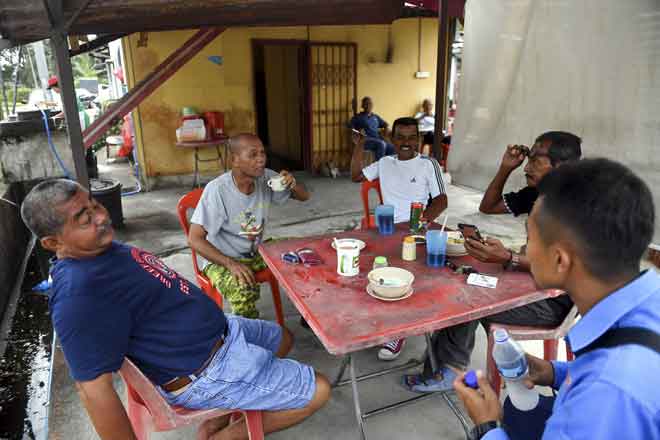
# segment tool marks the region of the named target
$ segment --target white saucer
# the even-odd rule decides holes
[[[372,290],[371,285],[368,284],[366,288],[367,293],[374,298],[384,301],[397,301],[405,299],[409,297],[414,293],[414,289],[411,287],[409,291],[407,293],[400,297],[394,298],[388,298],[382,297],[378,295]]]
[[[467,251],[457,252],[456,253],[447,251],[446,254],[447,257],[456,257],[467,256],[468,254],[468,252]]]
[[[349,245],[357,244],[360,250],[364,249],[366,247],[366,243],[360,240],[351,238],[344,238],[342,239],[337,239],[337,243],[338,241],[340,245],[344,244],[351,244]],[[331,243],[331,247],[336,250],[336,248],[334,240]]]

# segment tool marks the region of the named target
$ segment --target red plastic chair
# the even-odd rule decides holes
[[[563,321],[559,326],[554,328],[548,327],[537,327],[510,325],[491,323],[488,335],[487,358],[487,376],[490,382],[499,397],[501,386],[501,377],[498,372],[495,362],[492,356],[492,351],[494,344],[494,338],[493,333],[495,329],[502,328],[506,330],[512,338],[519,341],[526,340],[544,340],[544,359],[549,361],[557,359],[558,349],[558,341],[566,335],[574,323],[578,313],[576,306],[573,306]],[[574,356],[567,343],[566,348],[567,360],[572,360]]]
[[[203,190],[199,187],[182,196],[177,205],[177,212],[180,223],[187,238],[188,237],[190,226],[187,214],[189,210],[194,210],[200,200]],[[278,282],[272,274],[271,270],[267,268],[255,273],[255,278],[258,283],[269,283],[272,292],[277,321],[280,326],[284,327],[284,318]],[[223,299],[221,293],[215,288],[211,282],[200,270],[197,263],[196,252],[191,248],[193,267],[197,281],[201,289],[222,309],[223,303]]]
[[[148,440],[151,432],[171,431],[184,426],[196,423],[200,423],[206,420],[229,414],[233,417],[243,414],[245,418],[250,440],[264,440],[264,435],[261,411],[252,411],[217,409],[201,410],[192,410],[181,407],[171,407],[150,381],[130,360],[126,358],[119,372],[126,386],[127,394],[127,413],[138,440]]]
[[[377,191],[379,198],[381,204],[383,204],[383,199],[379,179],[376,179],[372,181],[364,180],[361,184],[361,196],[363,204],[364,212],[364,216],[361,222],[361,229],[367,229],[376,227],[375,216],[370,213],[369,202],[369,191],[373,189]]]

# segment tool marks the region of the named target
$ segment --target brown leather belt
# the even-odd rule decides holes
[[[190,384],[205,370],[217,352],[224,344],[227,332],[225,329],[225,334],[215,343],[208,358],[199,369],[192,373],[191,375],[178,377],[161,386],[161,389],[169,393],[175,392]]]

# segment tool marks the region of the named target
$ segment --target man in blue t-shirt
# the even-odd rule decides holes
[[[61,178],[38,184],[27,196],[21,208],[22,219],[45,248],[55,253],[57,258],[51,272],[53,286],[49,301],[53,323],[70,370],[89,415],[101,439],[135,439],[126,413],[112,385],[112,373],[119,370],[125,358],[130,358],[152,382],[170,404],[195,409],[218,408],[263,410],[264,432],[273,432],[300,422],[324,405],[330,395],[329,381],[309,367],[290,359],[282,359],[292,347],[292,335],[274,323],[226,315],[200,289],[183,278],[150,253],[115,241],[107,210],[77,183]],[[230,425],[227,416],[205,422],[200,429],[200,438],[248,438],[244,421]]]
[[[364,144],[364,149],[374,152],[375,160],[378,161],[381,157],[395,154],[394,146],[384,140],[381,134],[381,130],[387,130],[388,124],[379,116],[373,112],[373,102],[370,97],[366,96],[362,100],[362,107],[363,111],[354,116],[350,121],[350,125],[352,129],[363,132],[366,137]]]

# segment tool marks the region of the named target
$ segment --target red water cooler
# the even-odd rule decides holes
[[[226,136],[224,128],[224,112],[216,111],[203,112],[203,117],[206,123],[207,133],[207,140],[216,140],[222,138]]]

